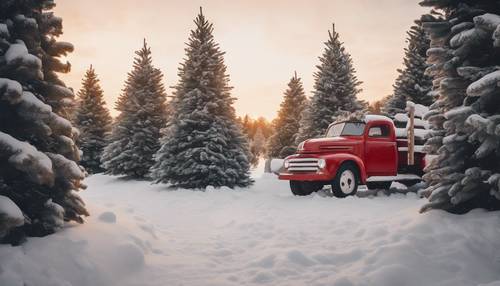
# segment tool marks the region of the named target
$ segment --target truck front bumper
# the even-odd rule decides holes
[[[329,181],[332,179],[332,175],[327,172],[326,171],[310,172],[299,172],[293,173],[285,171],[284,172],[280,172],[278,178],[281,180],[285,180],[306,181]]]

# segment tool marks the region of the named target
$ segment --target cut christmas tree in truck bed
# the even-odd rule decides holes
[[[328,128],[325,137],[306,140],[299,144],[297,153],[285,159],[283,168],[279,175],[280,180],[289,180],[293,195],[308,195],[321,189],[326,185],[331,185],[333,194],[338,197],[345,197],[356,193],[359,184],[366,184],[369,189],[389,188],[392,182],[396,181],[407,185],[411,185],[421,181],[421,177],[425,163],[425,154],[422,147],[427,132],[428,124],[422,118],[426,111],[426,107],[408,102],[407,107],[408,114],[397,114],[394,120],[380,115],[368,115],[354,116],[332,123]]]

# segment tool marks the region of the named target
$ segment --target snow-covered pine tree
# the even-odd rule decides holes
[[[345,49],[343,44],[340,40],[338,34],[333,26],[332,32],[329,31],[329,40],[325,43],[326,47],[321,57],[319,57],[320,63],[317,67],[317,71],[314,75],[315,81],[313,95],[307,108],[303,114],[300,126],[299,134],[296,140],[297,144],[306,139],[323,136],[327,128],[338,116],[347,112],[354,112],[360,110],[365,106],[364,102],[358,100],[356,97],[361,90],[359,87],[361,82],[357,79],[350,54]]]
[[[427,141],[426,150],[438,155],[427,168],[424,178],[430,186],[424,192],[429,198],[430,202],[422,208],[422,212],[434,208],[444,209],[451,212],[462,213],[476,207],[491,209],[499,209],[500,195],[500,102],[499,94],[500,72],[497,68],[500,64],[500,1],[465,1],[427,0],[420,3],[425,6],[430,6],[443,12],[443,16],[427,15],[422,18],[424,28],[429,32],[431,39],[431,47],[427,52],[430,65],[427,71],[434,79],[434,88],[438,97],[427,116],[433,127],[432,137]]]
[[[83,223],[82,216],[89,215],[77,193],[83,186],[80,181],[84,178],[84,170],[75,163],[79,160],[79,151],[74,142],[77,132],[68,119],[67,109],[74,103],[74,94],[57,76],[58,72],[67,73],[70,69],[70,64],[61,62],[58,58],[74,50],[70,43],[56,41],[62,33],[62,19],[56,16],[50,11],[55,5],[54,1],[46,0],[38,1],[0,1],[0,196],[9,197],[22,211],[25,217],[25,225],[15,231],[20,235],[40,236],[52,233],[62,226],[65,219]],[[16,243],[20,236],[7,236],[3,240]],[[4,229],[0,233],[6,233]]]
[[[82,82],[82,87],[78,93],[78,99],[74,117],[74,122],[80,133],[77,142],[77,144],[82,151],[81,163],[89,173],[98,173],[104,171],[101,165],[100,159],[103,151],[107,143],[106,139],[111,129],[112,119],[105,105],[103,92],[100,86],[98,77],[92,65],[87,71]]]
[[[154,161],[153,157],[160,147],[159,138],[161,137],[160,130],[166,125],[167,115],[166,95],[162,80],[163,76],[160,70],[154,67],[152,62],[151,51],[144,39],[143,47],[137,51],[132,70],[128,75],[124,88],[116,104],[116,109],[121,112],[115,120],[109,140],[109,144],[105,147],[102,158],[102,166],[106,169],[106,173],[116,175],[124,175],[136,178],[146,178]]]
[[[393,86],[394,91],[385,104],[383,111],[390,115],[394,115],[398,113],[405,113],[406,103],[408,101],[427,106],[432,105],[433,98],[430,92],[432,85],[432,81],[431,77],[424,73],[429,64],[425,63],[427,58],[426,53],[430,44],[429,38],[422,27],[420,19],[410,29],[407,33],[407,38],[408,46],[405,50],[404,65],[403,69],[398,69],[398,76]]]
[[[165,135],[162,139],[162,146],[156,155],[156,163],[152,170],[152,176],[156,182],[170,183],[173,187],[192,188],[204,188],[208,186],[219,187],[224,186],[231,187],[244,187],[250,185],[252,181],[249,176],[248,145],[241,131],[235,115],[235,111],[232,105],[234,99],[230,94],[229,78],[226,72],[223,55],[213,37],[213,26],[206,19],[201,10],[195,21],[196,29],[191,31],[186,50],[186,58],[179,69],[178,75],[180,79],[175,88],[173,103],[173,113],[170,119]]]
[[[271,158],[281,158],[281,151],[285,148],[296,148],[296,140],[299,129],[301,117],[305,107],[307,106],[307,98],[304,92],[303,86],[300,78],[298,78],[296,72],[288,83],[288,87],[284,94],[284,98],[280,106],[280,110],[278,112],[278,117],[273,122],[274,134],[269,139],[267,147],[267,156]]]

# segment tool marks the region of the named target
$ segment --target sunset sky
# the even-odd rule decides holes
[[[114,115],[114,102],[120,93],[127,74],[131,69],[135,50],[142,46],[142,41],[145,37],[152,49],[154,63],[165,75],[164,84],[170,88],[177,80],[177,69],[184,56],[184,48],[190,31],[194,26],[193,21],[201,5],[208,19],[214,24],[216,40],[226,54],[225,59],[233,88],[232,95],[238,99],[235,106],[238,115],[262,116],[271,119],[275,117],[288,82],[294,71],[302,78],[307,96],[311,95],[314,72],[333,22],[348,51],[352,55],[359,79],[363,81],[361,98],[372,102],[391,93],[397,67],[401,67],[407,30],[417,18],[428,10],[418,6],[418,1],[406,0],[350,0],[275,1],[253,0],[237,1],[217,0],[213,1],[121,0],[59,0],[54,13],[63,18],[64,34],[60,39],[73,43],[76,51],[67,57],[72,65],[72,73],[61,76],[68,85],[78,91],[83,74],[91,63],[100,77],[106,100]],[[168,87],[167,91],[170,96],[172,91]]]

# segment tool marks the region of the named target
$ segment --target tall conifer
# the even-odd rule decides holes
[[[280,106],[278,116],[273,123],[274,134],[269,139],[267,150],[268,152],[268,157],[273,158],[278,158],[282,157],[282,151],[285,148],[292,148],[296,146],[295,144],[300,125],[301,116],[307,105],[307,98],[304,92],[301,80],[296,74],[289,80],[288,87],[284,94],[284,98]]]
[[[315,80],[313,94],[309,104],[302,117],[297,143],[309,138],[319,137],[323,136],[327,128],[338,116],[348,112],[353,112],[361,110],[365,104],[357,99],[357,95],[362,91],[359,87],[361,82],[357,79],[350,54],[346,51],[344,45],[340,40],[338,34],[333,26],[332,32],[329,31],[329,40],[325,43],[326,47],[322,55],[319,59],[320,63],[317,67],[317,71],[314,75]]]
[[[175,187],[192,188],[198,188],[227,186],[232,188],[248,186],[252,182],[249,176],[248,145],[241,131],[235,115],[235,111],[232,105],[235,99],[230,95],[229,79],[224,62],[223,55],[213,37],[213,25],[206,20],[200,9],[200,13],[194,22],[196,27],[191,33],[187,44],[185,61],[181,65],[178,74],[180,79],[175,88],[173,103],[173,113],[162,141],[162,146],[156,155],[156,163],[152,170],[152,177],[158,182],[169,183]]]
[[[408,36],[407,41],[409,47],[405,48],[404,67],[398,70],[398,76],[394,85],[394,91],[385,104],[383,109],[385,113],[392,115],[405,112],[406,102],[411,101],[417,104],[421,104],[429,107],[433,103],[433,98],[430,92],[432,85],[432,81],[431,77],[424,73],[429,64],[425,63],[427,58],[426,53],[430,44],[429,38],[422,27],[420,21],[416,21],[407,33]]]
[[[109,143],[105,149],[102,158],[102,164],[108,174],[119,175],[124,175],[137,178],[146,178],[154,161],[153,156],[159,148],[160,129],[164,127],[167,117],[166,95],[162,80],[163,75],[160,70],[153,66],[150,49],[144,40],[143,47],[136,54],[132,71],[128,75],[123,91],[116,104],[116,109],[121,112],[117,118],[112,130]]]
[[[83,169],[78,166],[79,151],[74,142],[77,132],[68,119],[68,110],[74,103],[74,94],[58,77],[57,73],[69,72],[71,64],[61,62],[59,57],[73,51],[73,44],[57,41],[57,37],[62,34],[62,20],[49,11],[55,6],[54,1],[42,0],[39,1],[0,1],[0,196],[6,196],[18,206],[26,218],[20,234],[39,236],[52,233],[62,226],[65,221],[83,222],[82,216],[88,214],[81,199],[77,193],[82,187],[81,181],[84,177]],[[19,236],[11,236],[3,239],[12,242],[18,242]],[[0,235],[9,232],[4,229],[0,229]]]
[[[442,11],[443,15],[430,14],[423,17],[423,27],[429,32],[431,39],[431,47],[427,53],[431,65],[427,71],[434,79],[434,88],[438,97],[427,116],[434,129],[426,145],[427,152],[438,155],[427,168],[427,173],[423,176],[430,186],[424,191],[429,197],[430,203],[423,207],[422,211],[435,208],[461,213],[477,207],[497,210],[500,206],[500,167],[500,81],[500,72],[497,68],[500,64],[500,1],[463,1],[425,0],[420,3]]]
[[[111,129],[112,119],[105,105],[103,92],[100,86],[98,77],[91,65],[86,73],[82,82],[82,87],[78,93],[78,99],[74,119],[75,124],[79,131],[78,144],[82,152],[81,164],[85,167],[87,172],[92,173],[98,173],[103,171],[100,159],[106,143],[106,138]]]

